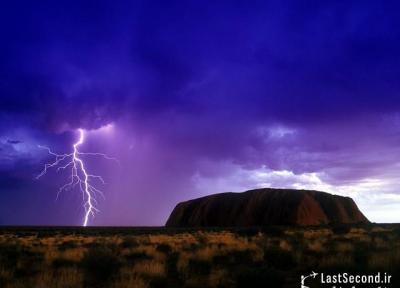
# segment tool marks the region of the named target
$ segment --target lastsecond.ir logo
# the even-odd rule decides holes
[[[318,274],[319,273],[317,273],[313,271],[312,272],[312,273],[306,276],[303,276],[302,274],[301,279],[301,288],[309,288],[309,287],[305,285],[305,280],[310,277],[311,277],[315,279]]]

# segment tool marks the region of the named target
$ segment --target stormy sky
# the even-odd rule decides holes
[[[68,171],[50,171],[43,177],[36,179],[45,164],[53,159],[37,145],[46,145],[59,154],[70,153],[78,137],[77,128],[86,130],[86,142],[80,147],[83,152],[103,152],[119,160],[119,164],[94,157],[87,160],[87,168],[103,177],[106,184],[100,185],[105,197],[98,197],[96,217],[90,221],[92,225],[163,225],[177,202],[213,193],[264,187],[314,189],[352,197],[370,220],[378,222],[400,222],[400,193],[398,188],[400,177],[400,29],[399,6],[388,1],[184,1],[6,1],[0,6],[0,225],[80,225],[84,211],[80,190],[65,191],[57,197],[57,191],[68,179]]]

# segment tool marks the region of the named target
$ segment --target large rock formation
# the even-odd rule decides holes
[[[355,203],[351,198],[334,195],[323,192],[303,190],[277,189],[268,188],[247,191],[242,193],[226,193],[216,194],[180,203],[174,208],[165,226],[181,227],[230,226],[251,226],[274,225],[309,225],[332,224],[369,223],[368,219],[362,214]]]

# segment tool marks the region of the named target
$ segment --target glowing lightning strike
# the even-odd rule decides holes
[[[78,129],[79,134],[79,138],[77,142],[73,144],[73,152],[69,154],[57,154],[53,152],[47,147],[43,146],[38,147],[47,150],[49,154],[55,157],[54,162],[45,164],[44,168],[40,174],[36,178],[38,179],[47,173],[48,169],[53,168],[57,168],[56,172],[71,167],[71,172],[70,181],[64,185],[58,190],[57,197],[63,190],[71,190],[78,185],[83,195],[83,205],[85,212],[83,222],[83,226],[87,227],[90,216],[94,217],[95,213],[100,211],[94,206],[97,203],[95,195],[99,194],[104,197],[102,192],[91,184],[91,179],[96,179],[104,184],[106,184],[101,176],[93,175],[88,173],[83,160],[81,156],[100,156],[108,160],[113,160],[119,162],[115,158],[109,157],[105,154],[101,153],[87,153],[79,152],[78,147],[84,143],[85,139],[85,134],[83,129]]]
[[[90,214],[94,215],[93,209],[94,210],[96,211],[96,208],[93,206],[92,199],[89,182],[89,177],[85,169],[83,161],[79,158],[78,150],[78,146],[82,144],[84,140],[84,133],[82,129],[79,129],[80,137],[79,136],[79,141],[73,145],[74,149],[73,156],[74,170],[77,170],[76,163],[78,162],[80,166],[82,172],[84,176],[84,191],[86,195],[86,201],[84,205],[86,211],[84,219],[83,226],[87,226],[88,220]]]

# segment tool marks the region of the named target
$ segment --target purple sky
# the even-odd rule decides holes
[[[380,222],[400,222],[400,193],[398,188],[400,165],[400,19],[396,7],[386,1],[319,1],[303,3],[296,1],[252,1],[252,5],[221,1],[87,1],[14,1],[1,4],[0,15],[0,212],[0,224],[35,224],[80,225],[84,213],[80,191],[65,191],[56,199],[57,189],[67,181],[68,173],[50,171],[44,178],[35,179],[50,157],[36,145],[46,145],[58,153],[70,153],[79,128],[86,129],[86,141],[80,149],[85,152],[104,152],[119,159],[120,165],[101,159],[88,160],[88,170],[103,175],[107,184],[101,187],[106,199],[98,198],[99,213],[90,221],[92,225],[163,225],[177,202],[212,193],[243,190],[260,187],[282,187],[316,189],[353,197],[370,220]]]

